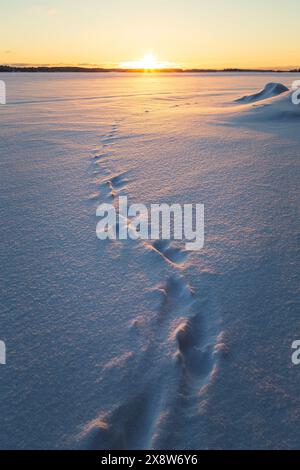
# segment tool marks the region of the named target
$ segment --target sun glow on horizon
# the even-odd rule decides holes
[[[169,62],[165,61],[158,61],[155,55],[151,54],[145,54],[143,58],[139,60],[135,61],[120,62],[120,66],[121,68],[132,69],[155,70],[167,68],[177,68],[178,66]]]
[[[12,0],[1,3],[0,54],[0,64],[14,66],[68,66],[149,71],[165,71],[169,69],[205,69],[220,70],[226,68],[291,70],[300,68],[299,24],[300,0],[286,0],[284,9],[280,0],[243,0],[217,0],[210,2],[203,0],[192,0],[188,2],[160,0],[132,0],[128,1],[114,0],[107,2],[96,0],[28,0]]]

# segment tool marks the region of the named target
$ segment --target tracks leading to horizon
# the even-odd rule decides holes
[[[80,436],[81,445],[91,448],[104,449],[136,449],[158,448],[163,444],[166,434],[172,439],[172,433],[179,433],[178,422],[188,421],[191,413],[198,413],[202,395],[207,394],[207,388],[216,375],[219,359],[225,348],[222,333],[217,326],[213,325],[207,306],[208,300],[199,296],[185,279],[185,271],[189,264],[189,253],[181,248],[177,242],[164,240],[146,241],[139,239],[126,241],[128,249],[132,250],[133,257],[137,246],[144,251],[145,257],[151,259],[151,263],[162,263],[166,265],[169,273],[166,279],[160,280],[151,290],[159,305],[155,317],[151,317],[146,325],[137,318],[127,326],[127,334],[138,336],[142,348],[126,357],[125,362],[127,369],[126,381],[133,386],[131,395],[122,397],[121,404],[113,404],[111,410],[103,410],[99,417],[87,424]],[[101,148],[91,159],[96,190],[90,198],[93,203],[100,204],[106,202],[116,203],[116,198],[122,194],[130,197],[130,185],[129,172],[110,172],[108,161],[114,154],[114,145],[120,138],[119,133],[121,121],[111,123],[110,130],[101,138]],[[165,370],[160,370],[160,364],[155,362],[162,357]],[[147,369],[152,371],[147,378]],[[147,263],[140,270],[147,269]],[[128,226],[131,219],[127,219]]]

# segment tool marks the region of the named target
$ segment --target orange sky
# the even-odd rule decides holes
[[[184,67],[207,67],[212,68],[235,67],[289,67],[300,66],[300,47],[298,38],[300,5],[299,0],[264,0],[215,0],[211,2],[204,0],[154,0],[150,1],[136,0],[11,0],[1,5],[0,50],[0,62],[10,64],[45,64],[90,65],[113,67],[125,62],[138,61],[146,54],[153,53],[159,62],[174,64]]]

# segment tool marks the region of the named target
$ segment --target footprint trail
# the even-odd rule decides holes
[[[137,342],[142,345],[131,360],[126,377],[119,379],[127,383],[136,384],[136,393],[128,399],[125,398],[110,411],[104,411],[97,418],[86,425],[80,437],[80,446],[96,449],[136,449],[161,448],[166,440],[175,443],[180,433],[180,422],[192,420],[191,416],[197,415],[202,400],[207,400],[207,391],[210,383],[214,380],[225,341],[219,325],[215,325],[212,320],[206,298],[202,298],[189,284],[185,279],[184,273],[188,266],[189,252],[181,248],[178,242],[165,240],[143,241],[139,240],[131,241],[130,250],[135,243],[153,258],[153,263],[164,263],[169,272],[168,278],[152,288],[161,299],[157,309],[157,316],[144,323],[137,318],[133,324],[127,326],[129,334],[137,334]],[[119,123],[113,123],[110,130],[101,140],[102,149],[93,158],[93,163],[96,167],[93,173],[97,189],[90,199],[94,202],[114,201],[124,190],[127,195],[130,181],[127,172],[110,174],[107,163],[114,153],[113,147],[119,131]],[[160,370],[157,366],[157,358],[163,358],[165,370]]]

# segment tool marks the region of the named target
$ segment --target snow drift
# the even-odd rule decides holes
[[[273,123],[285,121],[291,122],[296,121],[300,118],[300,105],[297,105],[292,102],[292,93],[288,93],[286,94],[272,98],[261,104],[252,105],[240,112],[235,116],[235,121],[252,121],[256,123],[260,122],[273,122]]]
[[[247,95],[243,97],[236,100],[236,102],[245,104],[263,100],[266,99],[276,96],[277,96],[289,90],[288,89],[285,85],[284,85],[280,83],[272,83],[272,82],[267,84],[264,88],[264,89],[257,93],[251,95]]]

